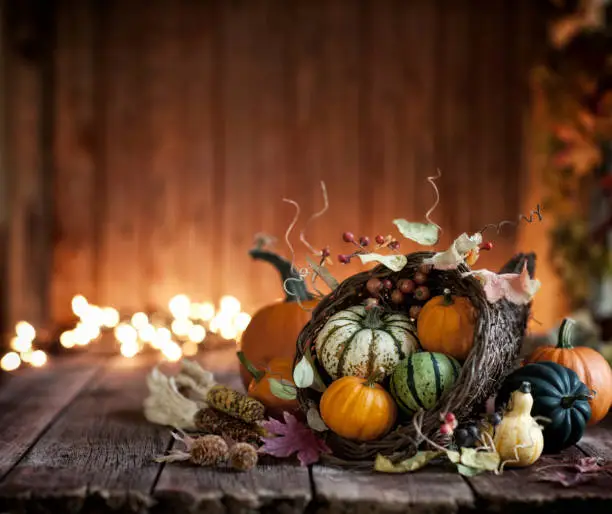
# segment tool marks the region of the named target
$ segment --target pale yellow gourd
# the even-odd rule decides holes
[[[509,408],[504,414],[502,421],[495,429],[494,443],[502,462],[507,467],[527,467],[536,462],[542,454],[544,441],[542,429],[531,415],[531,411],[533,404],[533,399],[531,395],[531,384],[523,381],[520,388],[512,393]]]

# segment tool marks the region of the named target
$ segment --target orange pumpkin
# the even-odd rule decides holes
[[[591,407],[591,417],[588,423],[590,425],[596,424],[606,416],[612,405],[612,369],[606,359],[598,352],[592,348],[581,346],[573,346],[572,339],[575,321],[566,317],[560,326],[557,347],[547,346],[538,348],[527,358],[527,362],[551,361],[573,370],[584,384],[595,393],[589,402]]]
[[[263,307],[252,318],[241,338],[240,349],[249,360],[259,366],[267,366],[273,358],[288,358],[293,359],[296,351],[296,341],[302,329],[311,317],[311,311],[318,303],[307,290],[303,280],[296,280],[297,276],[291,262],[271,252],[257,248],[250,251],[250,255],[255,259],[268,262],[275,266],[280,275],[285,289],[289,291],[284,301]],[[249,386],[252,376],[244,365],[241,365],[240,372],[245,389]]]
[[[259,370],[247,359],[243,352],[238,352],[237,355],[242,365],[248,370],[252,377],[247,390],[248,396],[258,400],[265,405],[267,414],[276,417],[282,416],[283,411],[297,412],[299,408],[299,404],[297,400],[287,400],[279,398],[272,393],[269,378],[273,378],[277,380],[287,380],[293,384],[293,358],[276,358],[271,360],[268,364],[265,370]]]
[[[385,434],[394,426],[397,416],[397,407],[392,397],[383,387],[376,383],[374,376],[367,379],[351,376],[347,376],[334,381],[321,396],[320,407],[321,418],[332,431],[345,438],[360,441],[369,441],[377,439]]]
[[[449,355],[463,361],[467,357],[473,346],[476,317],[476,311],[470,300],[465,297],[452,296],[450,290],[445,289],[443,295],[434,297],[425,304],[419,314],[417,322],[417,333],[419,341],[423,349],[430,352],[436,352]]]

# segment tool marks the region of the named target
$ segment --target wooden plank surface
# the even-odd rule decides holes
[[[91,362],[80,359],[71,359],[68,361],[54,362],[41,369],[25,369],[13,375],[3,374],[0,378],[0,477],[4,476],[24,455],[30,447],[69,404],[87,383],[93,378],[100,368]]]
[[[0,485],[0,512],[7,508],[46,509],[52,512],[88,511],[127,508],[137,511],[150,504],[150,493],[160,467],[152,458],[165,452],[170,440],[168,429],[148,423],[142,413],[142,403],[146,393],[145,377],[153,362],[144,358],[126,359],[118,357],[110,362],[107,368],[88,389],[78,396]]]
[[[612,464],[612,416],[610,413],[608,417],[601,421],[598,425],[590,427],[588,429],[578,445],[584,452],[592,456],[599,457]]]
[[[315,501],[317,507],[316,512],[323,513],[352,512],[368,512],[373,514],[387,512],[409,512],[417,514],[436,512],[454,513],[468,509],[474,505],[473,494],[466,482],[457,474],[426,470],[412,474],[387,475],[345,471],[321,466],[314,466],[312,471],[313,475],[313,484],[316,492]]]

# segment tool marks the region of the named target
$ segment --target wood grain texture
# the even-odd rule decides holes
[[[588,428],[578,445],[581,449],[589,455],[601,458],[608,463],[612,463],[612,414],[607,417],[598,424]]]
[[[4,476],[23,456],[61,412],[65,408],[71,403],[81,390],[95,375],[100,369],[99,365],[78,358],[50,364],[42,369],[27,369],[13,375],[2,374],[0,385],[0,477]]]
[[[369,512],[373,513],[394,512],[410,512],[419,513],[441,512],[454,513],[473,507],[474,499],[469,487],[459,475],[441,472],[425,471],[407,475],[391,475],[351,472],[314,465],[312,473],[315,492],[316,511],[323,513],[346,513]]]
[[[235,294],[250,312],[282,296],[275,272],[247,256],[255,232],[266,231],[279,239],[278,249],[289,257],[283,238],[294,211],[282,198],[296,199],[303,211],[292,240],[301,266],[306,250],[296,236],[310,214],[321,208],[320,180],[326,181],[331,205],[327,215],[307,228],[307,237],[317,249],[329,244],[334,255],[351,249],[339,239],[344,230],[367,235],[397,233],[390,221],[396,216],[421,219],[434,198],[426,179],[440,166],[444,175],[438,183],[444,198],[432,217],[443,226],[443,245],[462,232],[515,216],[522,208],[519,172],[523,144],[521,110],[528,100],[527,73],[534,41],[534,15],[534,2],[364,0],[327,2],[264,0],[178,0],[85,2],[55,1],[55,81],[52,119],[55,203],[53,227],[58,237],[54,258],[52,309],[54,322],[68,321],[70,296],[88,290],[93,299],[125,309],[164,308],[172,295],[185,292],[200,300],[216,301],[224,294]],[[15,317],[41,312],[47,286],[39,272],[50,262],[48,252],[26,249],[24,220],[33,208],[40,222],[42,183],[33,173],[45,155],[40,138],[35,137],[46,118],[37,111],[39,70],[17,63],[6,76],[7,87],[26,108],[7,112],[14,139],[15,170],[25,170],[14,193],[10,295]],[[483,258],[483,265],[494,270],[514,249],[516,234],[509,230],[496,239],[498,249]],[[360,270],[359,264],[332,268],[339,279]],[[40,277],[26,283],[22,269],[35,269]]]
[[[0,510],[8,508],[39,509],[55,512],[63,512],[120,509],[138,511],[150,505],[150,492],[160,468],[152,459],[166,450],[170,439],[168,429],[147,423],[142,414],[142,404],[146,391],[145,377],[154,362],[143,358],[130,359],[116,358],[88,389],[78,396],[0,485]]]

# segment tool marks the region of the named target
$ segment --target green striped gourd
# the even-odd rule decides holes
[[[459,375],[460,365],[456,359],[445,354],[433,352],[421,352],[413,354],[406,359],[401,361],[392,375],[390,387],[391,392],[401,410],[410,415],[422,409],[427,410],[433,408],[441,397],[453,386]]]
[[[383,368],[384,372],[379,375],[379,381],[391,374],[399,362],[418,348],[415,326],[408,317],[400,313],[385,313],[379,308],[367,309],[363,306],[354,306],[333,315],[323,327],[316,340],[316,352],[318,360],[330,376],[335,380],[343,376],[370,377],[375,370]]]

